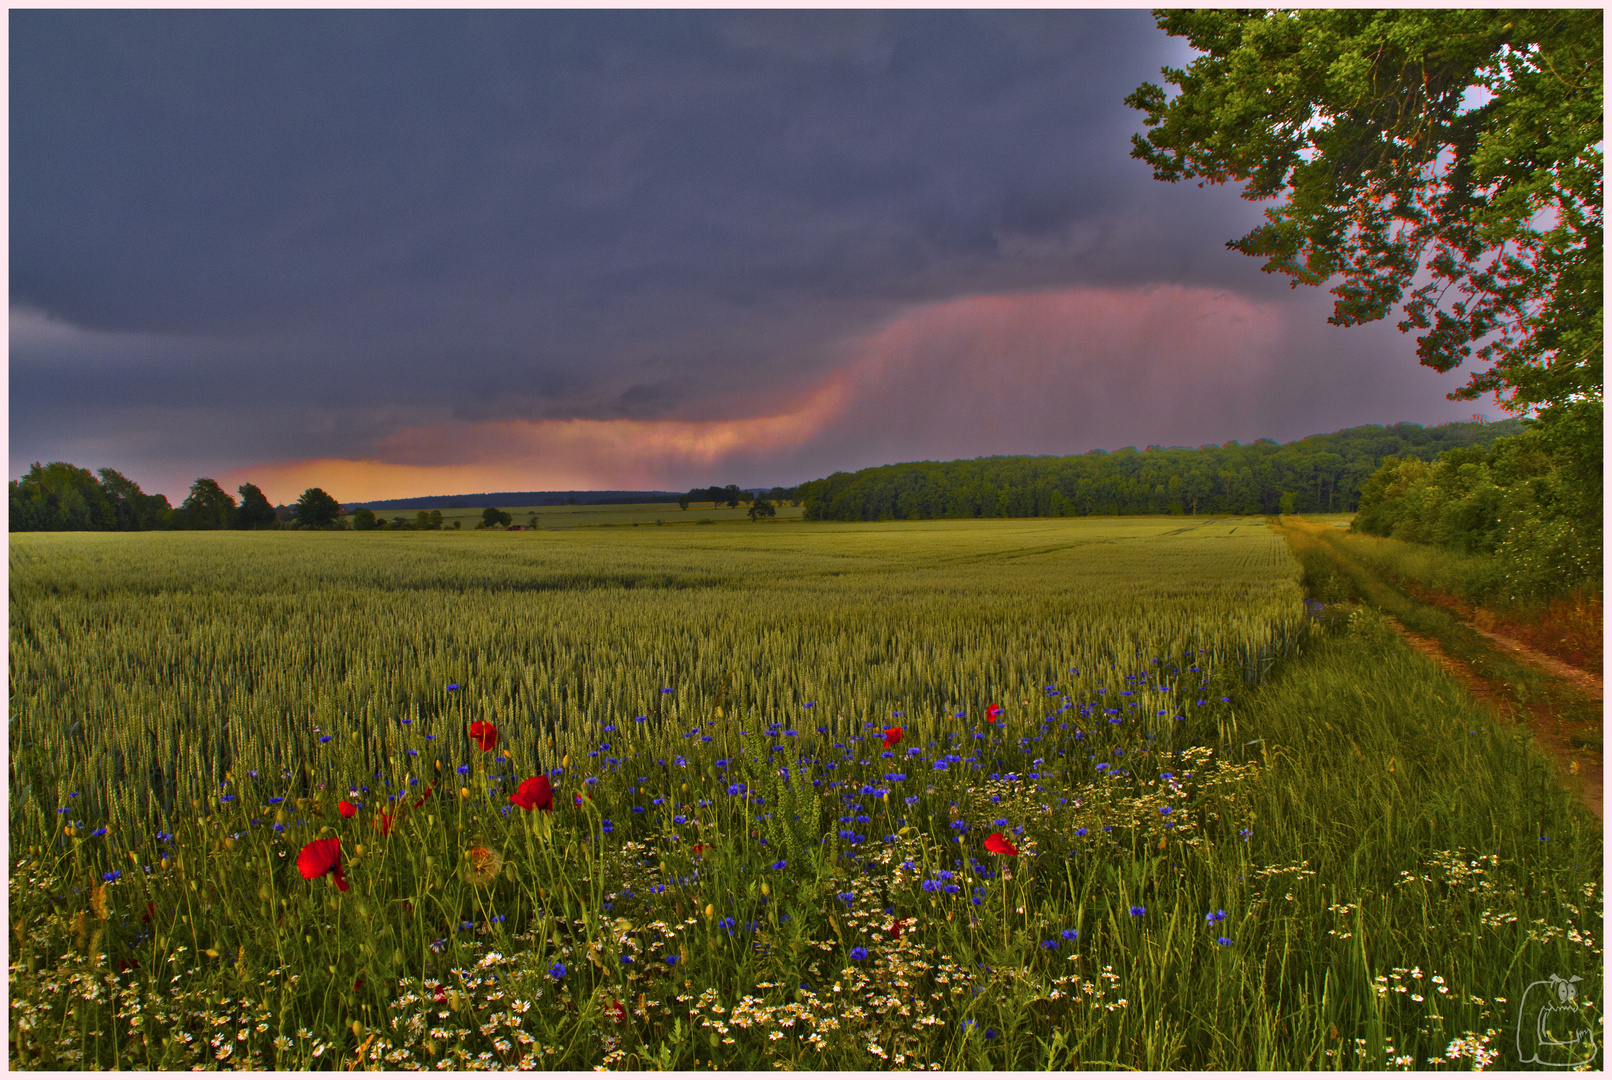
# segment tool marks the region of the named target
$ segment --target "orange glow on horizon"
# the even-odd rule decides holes
[[[846,360],[794,409],[776,415],[708,421],[563,419],[434,424],[396,432],[362,458],[323,458],[263,463],[219,478],[228,491],[244,479],[258,484],[273,502],[293,502],[306,487],[319,486],[347,505],[384,499],[501,491],[628,489],[680,490],[728,478],[740,467],[757,482],[779,482],[755,474],[772,468],[853,469],[895,461],[945,459],[999,453],[1072,453],[1077,444],[1124,446],[1153,431],[1190,429],[1203,412],[1235,415],[1269,377],[1279,353],[1283,318],[1277,306],[1220,290],[1175,286],[1122,289],[1080,287],[1023,294],[964,297],[909,309],[838,347]]]
[[[834,375],[796,410],[775,416],[712,421],[567,419],[498,421],[408,429],[386,438],[380,449],[383,456],[360,459],[321,458],[268,463],[232,471],[226,485],[255,482],[273,503],[291,503],[308,487],[321,487],[345,504],[397,498],[502,491],[621,489],[677,489],[683,475],[704,471],[737,452],[787,449],[807,441],[844,408],[845,379]],[[416,464],[405,459],[433,454],[468,459],[454,464]]]

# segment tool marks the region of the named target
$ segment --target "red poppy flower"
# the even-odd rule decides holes
[[[384,836],[389,835],[394,828],[395,820],[394,815],[382,812],[377,816],[375,823],[376,829]]]
[[[361,976],[354,981],[353,988],[354,992],[360,991],[364,983]]]
[[[147,908],[145,913],[142,917],[142,921],[149,923],[155,914],[156,910],[154,902],[148,902]]]
[[[485,721],[474,721],[469,726],[469,736],[483,752],[490,752],[496,745],[498,738],[497,728],[492,723]]]
[[[697,857],[703,857],[703,856],[707,849],[706,845],[697,843],[692,846],[692,853]]]
[[[892,939],[899,939],[903,930],[904,924],[909,923],[917,924],[915,919],[896,919],[892,925],[886,929],[886,933],[888,933]]]
[[[340,864],[339,838],[328,838],[311,842],[303,848],[298,857],[298,868],[304,878],[311,881],[328,873],[333,874],[339,891],[346,892],[349,888]]]
[[[995,723],[998,716],[1002,711],[1002,707],[994,703],[989,705],[986,711],[987,722]]]
[[[423,792],[420,799],[413,803],[413,808],[419,808],[432,793],[433,789],[431,785],[428,785]]]
[[[584,795],[591,801],[594,797],[589,793],[580,794],[574,795],[574,804],[580,806],[581,806]]]
[[[344,800],[339,802],[337,807],[340,814],[343,818],[351,818],[356,814],[358,807],[354,804]]]
[[[884,733],[884,740],[883,747],[887,749],[899,742],[902,738],[904,733],[901,727],[897,726],[887,729]]]
[[[618,1023],[624,1023],[626,1020],[626,1012],[624,1007],[621,1002],[617,1001],[605,1012]]]
[[[515,793],[508,798],[510,802],[526,810],[540,809],[553,812],[553,794],[551,784],[547,776],[535,776],[523,781]]]
[[[999,832],[995,832],[986,838],[984,845],[988,851],[998,854],[1013,856],[1018,854],[1016,847]]]

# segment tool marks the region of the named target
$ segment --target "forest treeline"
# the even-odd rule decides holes
[[[145,494],[137,484],[112,468],[101,468],[98,473],[64,462],[34,463],[24,477],[9,484],[9,531],[125,531],[214,529],[331,528],[339,524],[341,508],[334,498],[320,488],[310,488],[291,506],[272,506],[256,484],[246,483],[238,486],[239,503],[212,478],[198,478],[181,506],[173,508],[163,493]]]
[[[1343,512],[1357,509],[1364,485],[1387,458],[1427,462],[1448,450],[1487,446],[1501,437],[1521,434],[1523,422],[1512,419],[1494,423],[1462,422],[1430,427],[1407,423],[1385,426],[1362,426],[1282,444],[1267,439],[1196,448],[1129,448],[1067,456],[1003,456],[946,462],[920,462],[869,468],[807,482],[798,488],[807,519],[847,521],[1145,514],[1255,514]]]
[[[1364,482],[1353,531],[1437,546],[1464,554],[1494,556],[1493,573],[1507,582],[1507,593],[1542,599],[1574,591],[1599,592],[1603,574],[1603,463],[1601,451],[1601,410],[1598,402],[1562,410],[1552,424],[1539,424],[1513,436],[1447,450],[1431,463],[1417,456],[1391,456]]]

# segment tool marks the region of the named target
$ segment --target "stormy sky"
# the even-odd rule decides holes
[[[10,470],[16,478],[35,460],[114,468],[178,504],[196,477],[256,482],[278,503],[317,483],[343,501],[498,490],[788,485],[833,472],[898,461],[1293,438],[1361,423],[1447,422],[1474,410],[1444,397],[1467,377],[1424,369],[1391,321],[1351,330],[1327,325],[1331,297],[1260,272],[1258,261],[1224,248],[1261,219],[1235,189],[1158,183],[1128,151],[1142,120],[1123,97],[1191,55],[1141,11],[29,11],[10,12]]]

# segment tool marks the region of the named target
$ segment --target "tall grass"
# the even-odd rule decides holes
[[[1599,838],[1549,785],[1527,746],[1486,721],[1364,614],[1320,635],[1298,604],[1297,567],[1263,527],[1233,520],[1181,528],[1178,522],[1048,522],[466,536],[18,537],[12,539],[12,1064],[37,1067],[536,1067],[759,1068],[1375,1067],[1500,1053],[1517,984],[1559,970],[1598,980]],[[297,853],[315,837],[338,837],[350,892],[297,872]],[[559,792],[553,814],[512,807],[514,785],[541,769]],[[474,749],[464,732],[478,718],[500,726],[496,750]],[[982,844],[996,832],[1018,849],[1002,856]]]

